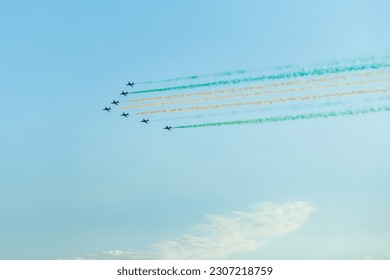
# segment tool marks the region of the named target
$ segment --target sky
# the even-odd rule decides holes
[[[162,83],[148,85],[142,82],[244,69],[267,72],[278,67],[311,67],[367,57],[383,58],[390,55],[388,1],[249,1],[177,1],[52,1],[0,0],[0,99],[2,106],[0,113],[0,259],[390,259],[390,147],[389,112],[352,116],[246,125],[163,130],[164,125],[183,125],[197,121],[193,114],[181,119],[151,118],[148,125],[140,123],[142,116],[132,114],[124,118],[114,109],[108,113],[101,110],[114,99],[123,102],[120,91],[132,91],[125,84],[129,81],[135,82],[134,91],[166,86]],[[182,93],[174,91],[137,94],[135,98],[152,97]],[[204,116],[200,122],[212,121],[210,116]],[[184,85],[188,81],[167,84]]]

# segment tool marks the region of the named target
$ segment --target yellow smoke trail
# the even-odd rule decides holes
[[[140,104],[128,106],[123,106],[119,109],[143,108],[148,107],[156,107],[173,105],[189,103],[204,102],[222,100],[227,99],[258,96],[260,95],[271,94],[285,93],[305,91],[316,89],[327,89],[331,88],[348,86],[361,85],[372,83],[377,83],[381,82],[390,81],[390,77],[386,79],[381,79],[364,81],[350,82],[333,84],[320,86],[312,85],[300,88],[285,89],[251,93],[237,94],[228,95],[213,97],[215,96],[195,99],[189,99],[174,101],[169,101],[157,103],[152,103]]]
[[[131,100],[126,100],[125,102],[133,103],[134,102],[142,102],[147,101],[168,99],[183,98],[194,96],[199,96],[215,94],[222,94],[224,93],[235,92],[253,90],[262,89],[266,88],[279,87],[317,82],[327,82],[333,80],[345,80],[351,77],[366,77],[374,75],[385,74],[389,74],[389,71],[379,70],[373,70],[369,71],[365,71],[362,73],[357,73],[350,75],[334,75],[322,78],[318,78],[307,80],[303,80],[275,83],[266,85],[248,86],[249,87],[221,89],[209,91],[205,91],[188,93],[154,97],[137,99]]]
[[[197,111],[204,110],[202,111],[208,110],[226,108],[246,106],[255,106],[267,104],[284,103],[290,101],[302,101],[322,99],[326,98],[335,97],[341,97],[351,95],[358,95],[374,93],[384,93],[389,92],[390,88],[386,86],[386,88],[371,90],[364,90],[354,91],[335,93],[316,95],[302,96],[295,96],[287,98],[283,98],[264,100],[234,103],[222,104],[218,104],[203,106],[197,106],[185,108],[177,108],[160,110],[143,112],[135,113],[138,115],[161,114],[178,112]]]

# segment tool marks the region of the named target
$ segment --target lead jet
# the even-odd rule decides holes
[[[110,112],[111,108],[110,107],[106,107],[102,110],[107,110],[105,111]]]
[[[167,126],[163,129],[167,129],[169,132],[172,128],[172,126],[167,127],[169,126]]]
[[[121,117],[122,116],[123,116],[127,118],[128,118],[129,113],[122,113]]]
[[[149,121],[149,119],[144,119],[140,122],[144,122],[146,125]]]
[[[115,105],[118,106],[119,102],[120,101],[116,101],[114,100],[110,103]]]
[[[134,81],[133,83],[129,82],[125,85],[133,87],[134,85]]]
[[[122,95],[127,96],[128,92],[125,92],[123,91],[119,94]]]

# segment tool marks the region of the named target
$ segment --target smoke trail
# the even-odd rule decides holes
[[[279,107],[275,106],[262,108],[262,110],[257,109],[247,109],[243,110],[234,108],[231,110],[223,112],[207,112],[209,113],[201,112],[196,114],[190,115],[181,115],[177,116],[177,115],[171,117],[157,118],[153,118],[153,122],[162,121],[166,122],[167,121],[172,121],[189,119],[193,120],[194,119],[210,117],[219,117],[229,115],[229,116],[236,115],[248,114],[259,113],[268,113],[277,112],[281,110],[298,110],[311,109],[314,104],[306,103],[301,105],[296,104],[285,107]],[[316,104],[316,109],[325,108],[341,106],[346,104],[345,102],[338,100],[330,100],[320,104]],[[384,97],[375,99],[379,101],[390,100],[390,96],[386,99]],[[372,102],[372,100],[369,101]]]
[[[264,107],[259,110],[259,108],[243,109],[233,109],[228,111],[208,112],[200,112],[196,114],[188,115],[176,115],[171,117],[157,118],[153,118],[153,122],[160,121],[169,121],[189,119],[203,118],[210,117],[219,117],[229,115],[229,116],[247,114],[260,113],[275,113],[281,110],[294,110],[296,111],[308,109],[313,109],[313,103],[301,103],[299,104],[282,104],[282,106],[272,106]],[[347,100],[334,99],[330,99],[323,102],[315,104],[315,109],[332,108],[336,111],[338,110],[337,107],[344,106],[350,104],[345,101]],[[390,95],[382,95],[363,100],[359,100],[361,105],[366,104],[365,107],[369,106],[373,107],[375,102],[379,102],[390,101]]]
[[[281,70],[290,69],[297,66],[288,65],[286,66],[277,66],[270,69],[256,70],[238,70],[219,72],[211,74],[196,75],[192,75],[183,77],[172,78],[157,80],[146,81],[137,83],[138,84],[149,84],[158,83],[173,82],[189,80],[203,79],[210,78],[224,77],[244,74],[258,72],[262,71],[262,72],[271,70]],[[372,58],[368,60],[375,60]],[[334,63],[337,64],[337,62]]]
[[[345,80],[351,77],[366,77],[374,75],[385,74],[389,74],[389,71],[379,70],[375,70],[367,72],[360,73],[356,73],[352,75],[347,75],[349,76],[344,75],[332,76],[307,80],[302,80],[276,83],[264,85],[251,86],[247,87],[235,88],[222,89],[209,91],[195,92],[189,93],[155,97],[145,98],[131,100],[127,100],[124,102],[128,102],[132,103],[157,100],[170,99],[185,98],[193,96],[201,96],[215,94],[219,94],[235,92],[246,91],[252,90],[286,86],[303,84],[315,82],[327,82],[333,80]]]
[[[197,75],[185,76],[186,77],[171,78],[159,80],[148,81],[137,83],[140,84],[149,84],[156,83],[173,82],[187,80],[193,80],[207,78],[220,77],[244,74],[251,72],[250,70],[238,70],[234,71],[230,71],[220,72],[212,74]]]
[[[271,67],[267,69],[259,70],[243,70],[227,71],[214,73],[210,74],[196,75],[191,75],[189,76],[172,78],[157,80],[146,81],[137,83],[138,84],[147,84],[158,83],[171,82],[188,80],[192,80],[208,78],[213,78],[220,77],[237,75],[250,73],[263,71],[276,70],[281,70],[295,68],[298,66],[294,65],[285,65],[283,66],[279,66]],[[352,64],[361,63],[366,62],[364,63],[372,62],[377,59],[373,57],[364,57],[366,58],[359,57],[361,58],[347,59],[342,60],[344,61],[339,61],[335,60],[330,62],[329,65]],[[382,61],[387,60],[390,56],[382,57]]]
[[[224,89],[208,91],[196,92],[181,94],[171,95],[165,96],[161,96],[146,98],[130,100],[126,100],[125,102],[132,102],[130,103],[158,100],[168,99],[185,98],[193,96],[198,96],[209,95],[218,93],[219,94],[232,92],[245,91],[257,89],[262,89],[272,87],[286,86],[304,83],[308,83],[314,81],[323,82],[334,79],[343,79],[347,78],[344,76],[337,76],[335,77],[330,77],[318,79],[314,79],[305,81],[295,81],[280,83],[266,85],[250,86],[251,87],[234,88]],[[384,71],[379,71],[382,72]]]
[[[158,110],[154,111],[141,112],[135,113],[138,115],[161,114],[167,113],[182,112],[192,111],[207,110],[226,108],[246,106],[251,105],[255,106],[267,104],[282,103],[290,101],[299,101],[314,100],[333,97],[340,97],[350,95],[356,95],[374,93],[384,93],[388,92],[390,88],[384,88],[385,89],[351,91],[346,92],[317,95],[303,96],[284,98],[273,99],[244,102],[223,104],[218,104],[203,106],[197,106],[185,108],[178,108]]]
[[[249,93],[243,94],[238,94],[226,95],[214,97],[213,96],[209,97],[194,99],[188,99],[173,101],[168,101],[157,103],[150,103],[125,106],[120,107],[120,109],[142,108],[149,107],[157,107],[171,105],[184,104],[189,103],[202,102],[222,100],[236,98],[251,97],[269,94],[288,93],[294,92],[305,91],[316,89],[327,89],[337,87],[361,85],[372,83],[376,83],[381,82],[390,81],[390,77],[386,79],[382,79],[363,81],[342,83],[334,84],[319,86],[313,85],[300,88],[286,88],[288,89],[270,91]]]
[[[152,89],[131,92],[131,94],[158,92],[189,89],[204,87],[218,86],[223,85],[229,85],[242,83],[247,82],[251,82],[269,80],[274,80],[294,78],[310,76],[319,76],[327,74],[336,74],[346,72],[358,71],[372,69],[379,69],[390,66],[390,63],[370,63],[372,64],[355,65],[344,67],[335,67],[319,68],[311,70],[304,70],[292,72],[283,73],[271,75],[265,75],[254,77],[250,77],[238,79],[225,80],[221,80],[213,82],[186,85]]]
[[[210,127],[230,125],[235,125],[258,124],[271,123],[284,121],[297,120],[305,120],[321,118],[325,118],[345,116],[351,116],[364,114],[381,112],[390,111],[390,107],[386,106],[376,107],[364,109],[354,110],[337,111],[333,111],[322,113],[314,113],[294,115],[290,115],[271,117],[257,119],[245,120],[222,122],[208,123],[198,124],[179,126],[173,128],[193,128]]]

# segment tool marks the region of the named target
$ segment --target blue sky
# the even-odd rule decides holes
[[[277,123],[263,125],[163,131],[164,123],[141,125],[138,118],[121,119],[113,112],[107,114],[100,110],[120,94],[128,80],[136,82],[240,69],[265,69],[276,66],[291,65],[325,64],[331,61],[368,56],[380,57],[390,55],[388,1],[91,1],[0,1],[0,100],[3,105],[0,114],[1,139],[0,186],[0,259],[115,258],[241,258],[268,259],[335,259],[390,258],[390,188],[389,112],[355,117]],[[197,240],[203,240],[205,245],[216,245],[208,256],[202,248],[194,247]],[[239,248],[230,247],[232,243],[240,244]],[[259,222],[254,222],[253,217],[262,217]]]

